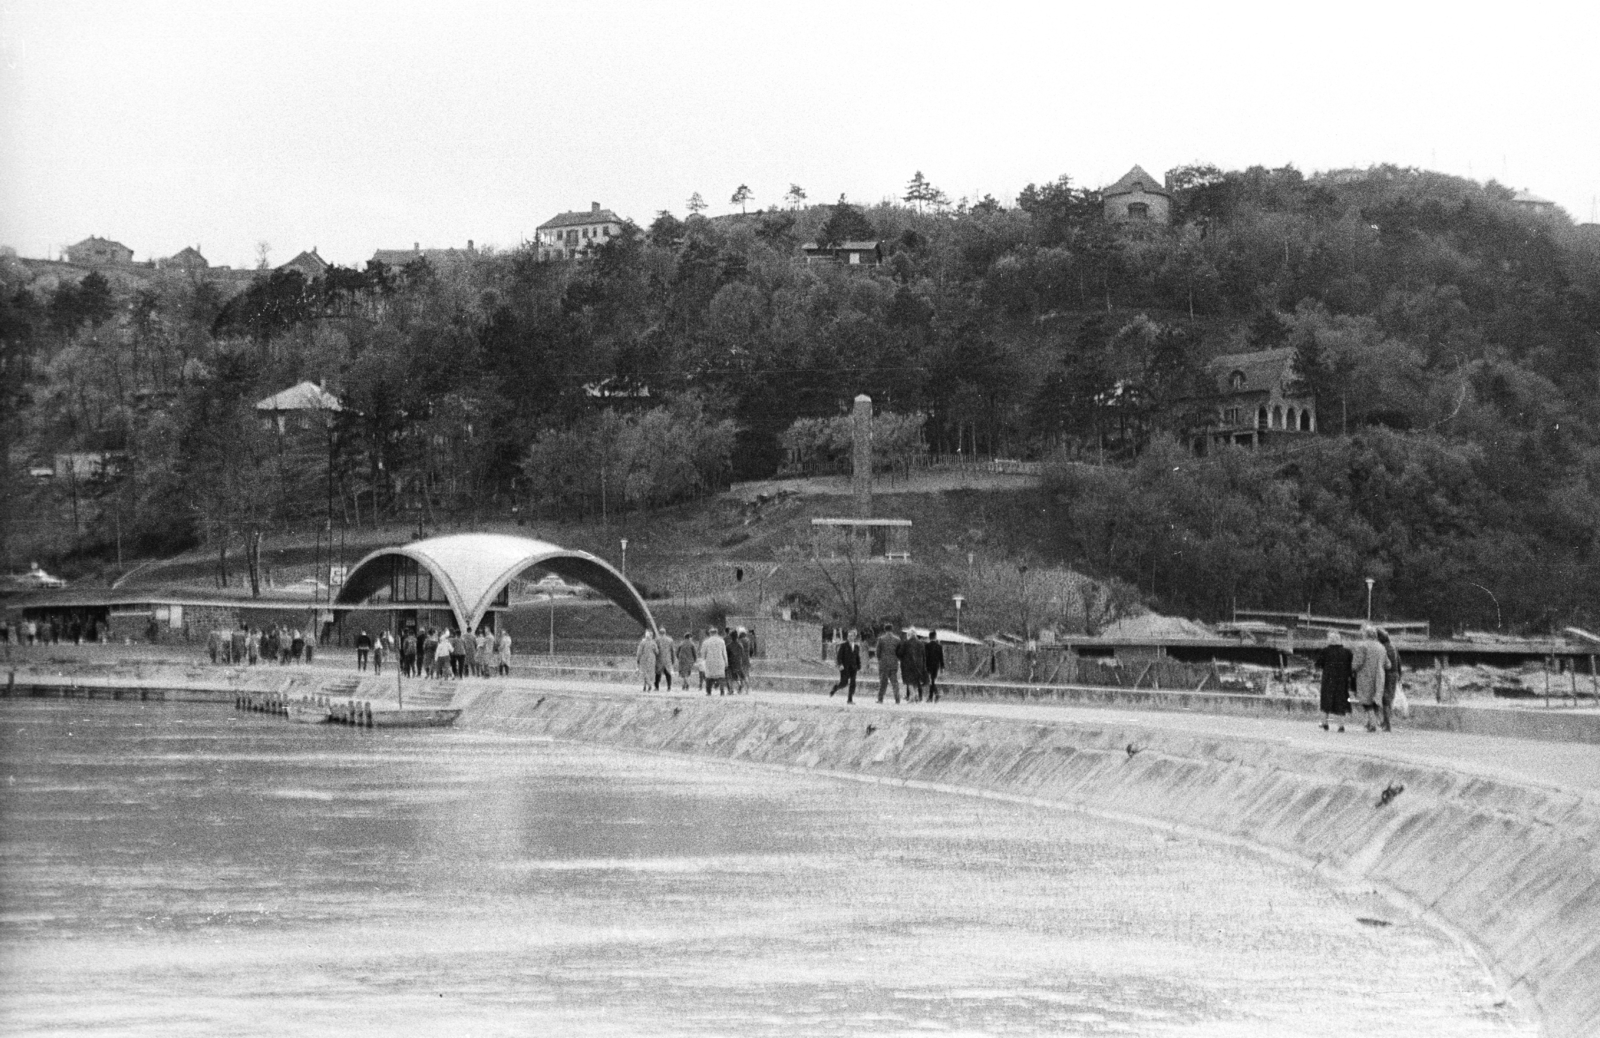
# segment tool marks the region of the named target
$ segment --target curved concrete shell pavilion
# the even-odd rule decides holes
[[[568,550],[535,539],[499,534],[476,533],[442,536],[377,550],[366,556],[351,570],[334,603],[335,607],[360,605],[387,589],[389,603],[398,608],[448,605],[462,631],[475,631],[492,607],[507,605],[506,593],[511,580],[536,567],[567,580],[587,585],[609,598],[645,629],[657,629],[646,603],[631,584],[609,564],[586,552]]]

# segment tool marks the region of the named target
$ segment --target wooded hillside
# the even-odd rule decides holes
[[[566,517],[659,506],[780,469],[784,431],[799,420],[836,417],[863,391],[884,411],[917,416],[929,451],[1094,462],[1102,468],[1060,465],[1049,478],[1040,553],[1140,588],[1158,607],[1213,617],[1242,606],[1357,610],[1374,575],[1385,612],[1473,626],[1522,625],[1589,623],[1600,600],[1595,544],[1600,492],[1600,236],[1561,217],[1519,210],[1507,189],[1414,170],[1376,168],[1359,177],[1309,178],[1292,169],[1175,169],[1172,225],[1108,225],[1093,194],[1064,179],[1024,188],[1010,209],[989,198],[950,205],[926,183],[906,205],[795,207],[720,218],[660,216],[601,245],[587,262],[539,263],[531,251],[467,256],[454,266],[268,275],[229,298],[208,282],[172,272],[129,296],[91,279],[42,292],[13,279],[0,298],[0,378],[7,487],[1,517],[9,562],[109,555],[119,534],[126,556],[270,530],[391,517],[506,516],[514,509],[557,510]],[[1194,456],[1178,446],[1211,356],[1277,346],[1293,346],[1322,418],[1319,435],[1287,449]],[[259,424],[252,403],[304,380],[324,381],[346,408],[322,426],[281,437]],[[74,488],[77,536],[60,535],[68,489],[29,481],[26,466],[65,451],[112,451],[113,471]],[[881,268],[804,263],[799,244],[882,240]]]

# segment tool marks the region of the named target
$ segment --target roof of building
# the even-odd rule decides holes
[[[68,249],[76,249],[84,246],[103,245],[109,245],[126,251],[131,253],[133,250],[120,242],[91,235],[83,240],[68,247]]]
[[[290,260],[280,265],[275,269],[282,270],[296,269],[304,271],[308,270],[319,274],[331,265],[318,255],[315,246],[311,250],[302,252]]]
[[[1162,180],[1151,175],[1136,164],[1122,177],[1111,185],[1103,189],[1101,193],[1103,197],[1133,193],[1138,187],[1147,193],[1170,197],[1170,193],[1165,188]]]
[[[167,259],[168,263],[195,263],[206,264],[207,262],[198,249],[194,247],[186,247]]]
[[[473,533],[436,537],[396,547],[383,548],[366,556],[351,570],[337,598],[336,606],[358,605],[390,587],[390,568],[383,560],[400,556],[416,561],[430,573],[439,589],[443,591],[462,630],[474,631],[498,595],[516,576],[536,567],[570,582],[582,583],[605,595],[645,628],[654,631],[656,626],[642,597],[622,575],[602,560],[585,552],[567,550],[547,542],[503,534]]]
[[[432,264],[450,263],[471,258],[476,255],[476,250],[470,246],[466,249],[448,248],[435,248],[423,249],[415,246],[411,249],[376,249],[369,262],[395,267],[402,267],[423,258]]]
[[[1224,393],[1244,393],[1269,391],[1287,382],[1292,375],[1296,350],[1292,347],[1281,347],[1275,349],[1215,357],[1209,366],[1216,379],[1218,391]],[[1242,372],[1245,381],[1241,387],[1235,388],[1228,383],[1233,372]]]
[[[1514,196],[1513,201],[1520,204],[1538,206],[1549,206],[1553,207],[1557,204],[1554,201],[1535,195],[1525,188]]]
[[[338,399],[316,383],[305,381],[257,402],[256,409],[264,411],[290,411],[313,410],[341,411],[342,407]]]
[[[612,210],[598,207],[596,202],[590,210],[562,212],[539,226],[535,230],[541,230],[607,223],[622,223],[621,219]]]
[[[801,250],[812,251],[828,250],[841,251],[867,251],[881,248],[881,242],[874,240],[857,240],[855,241],[842,241],[830,246],[823,246],[814,241],[805,243],[801,246]]]

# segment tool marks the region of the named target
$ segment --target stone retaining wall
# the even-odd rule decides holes
[[[860,716],[833,709],[722,699],[705,702],[608,694],[532,693],[484,684],[457,695],[467,725],[621,748],[671,753],[1000,795],[1082,809],[1236,841],[1335,878],[1372,882],[1426,919],[1472,941],[1514,997],[1537,1011],[1551,1035],[1576,1038],[1600,1032],[1600,805],[1577,794],[1471,777],[1437,768],[1307,750],[1251,739],[1196,737],[1139,725],[1054,724],[943,715]],[[1404,789],[1386,800],[1384,790]]]

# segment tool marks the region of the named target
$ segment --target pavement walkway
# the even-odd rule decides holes
[[[832,698],[814,693],[757,690],[736,699],[776,705],[858,711],[873,716],[898,713],[988,717],[1084,727],[1128,727],[1175,732],[1200,737],[1245,738],[1279,743],[1293,748],[1362,756],[1453,770],[1512,783],[1559,789],[1600,801],[1600,750],[1592,744],[1553,742],[1406,729],[1402,720],[1391,733],[1367,733],[1358,725],[1349,725],[1345,733],[1323,732],[1316,721],[1160,711],[1117,710],[1061,704],[953,701],[934,703],[876,704],[875,695],[858,694],[856,704],[846,706],[841,695]],[[512,678],[519,689],[638,695],[630,680],[614,682],[560,678]],[[706,698],[701,692],[663,691],[648,694],[676,698]]]

